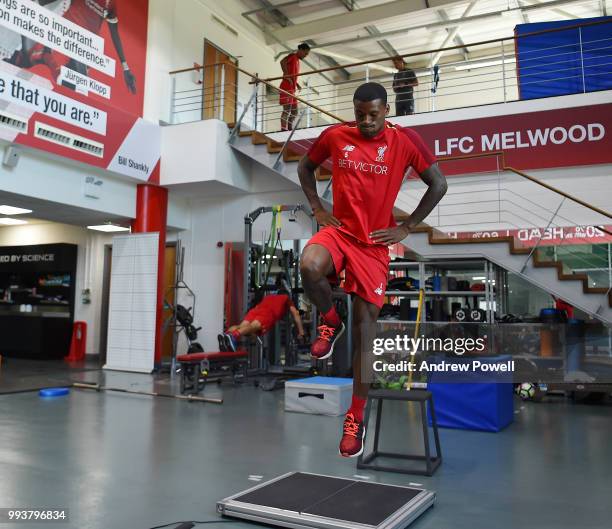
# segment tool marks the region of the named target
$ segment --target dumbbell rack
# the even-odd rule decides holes
[[[493,324],[495,320],[495,292],[493,286],[493,281],[495,278],[495,268],[493,264],[484,259],[475,260],[456,260],[416,261],[402,261],[390,263],[390,270],[399,270],[418,269],[418,277],[420,285],[424,285],[426,277],[426,267],[434,266],[438,268],[452,268],[453,265],[478,265],[482,266],[482,273],[485,278],[485,289],[481,291],[441,291],[425,290],[425,298],[432,298],[437,296],[466,298],[471,297],[482,297],[487,303],[486,318],[483,323]],[[384,293],[388,296],[419,298],[419,290],[410,291],[389,290]],[[421,315],[421,323],[446,323],[448,322],[428,322],[426,318],[426,311],[424,309]],[[402,322],[398,320],[379,319],[378,323]]]

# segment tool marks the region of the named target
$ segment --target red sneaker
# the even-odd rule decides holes
[[[340,443],[339,452],[341,456],[351,458],[360,456],[363,452],[363,443],[365,436],[365,427],[362,421],[356,421],[354,415],[351,413],[347,413],[343,427],[343,436]]]
[[[334,345],[335,343],[345,331],[345,326],[342,322],[338,327],[334,328],[326,325],[322,325],[318,327],[319,335],[311,347],[311,356],[317,360],[323,360],[329,358],[333,353]]]

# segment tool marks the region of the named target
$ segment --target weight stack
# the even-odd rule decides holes
[[[405,321],[410,320],[415,318],[411,318],[411,312],[410,299],[406,298],[402,298],[400,301],[400,320]]]
[[[432,320],[438,322],[442,321],[446,321],[447,319],[444,309],[444,304],[445,306],[444,300],[440,298],[432,299]]]

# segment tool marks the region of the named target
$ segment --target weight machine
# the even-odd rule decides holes
[[[194,325],[196,296],[192,289],[183,281],[184,271],[185,249],[179,239],[176,244],[175,283],[166,292],[164,298],[164,308],[172,311],[172,315],[164,321],[162,328],[162,334],[164,334],[168,328],[173,328],[171,362],[169,366],[162,366],[166,369],[169,369],[170,373],[174,374],[177,367],[177,358],[180,354],[179,350],[179,344],[180,334],[184,333],[187,344],[187,348],[186,353],[194,353],[203,352],[203,348],[197,341],[197,335],[201,328]],[[191,298],[192,306],[187,308],[179,303],[178,298],[181,291],[186,293],[186,297]],[[174,293],[174,304],[168,301],[168,294],[173,291]]]
[[[300,286],[299,265],[299,257],[301,250],[300,240],[294,240],[292,249],[284,249],[281,240],[281,213],[289,212],[289,222],[296,222],[299,212],[308,217],[312,225],[312,233],[316,231],[317,227],[313,217],[307,212],[302,204],[296,205],[280,205],[258,208],[245,216],[243,315],[257,303],[265,292],[275,289],[278,281],[270,281],[280,276],[289,289],[294,305],[299,306],[299,296],[303,291]],[[309,370],[298,368],[297,344],[292,340],[291,326],[289,318],[285,318],[284,324],[280,321],[264,339],[257,338],[256,355],[251,362],[251,375],[269,375],[283,377],[294,375],[309,375]],[[259,245],[253,241],[253,226],[257,219],[264,213],[273,213],[269,237]],[[317,311],[313,306],[311,314],[311,335],[316,332]],[[287,345],[285,352],[285,364],[281,367],[280,362],[281,337]],[[270,354],[263,354],[266,348]]]

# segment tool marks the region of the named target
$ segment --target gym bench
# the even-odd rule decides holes
[[[237,351],[200,353],[185,354],[177,356],[177,364],[181,372],[180,389],[181,393],[193,393],[198,394],[203,390],[209,377],[216,379],[217,382],[221,382],[221,379],[231,373],[235,383],[242,377],[247,377],[248,357],[248,353],[242,349]]]

